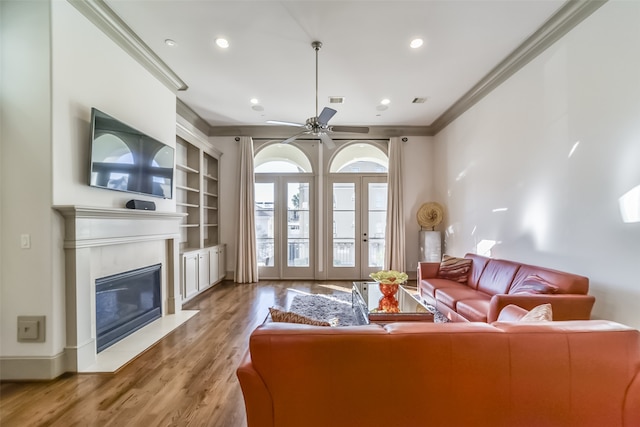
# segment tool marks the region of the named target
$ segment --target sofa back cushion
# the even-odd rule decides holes
[[[479,279],[478,285],[477,289],[490,295],[502,294],[506,294],[521,264],[506,260],[490,259],[487,263]]]
[[[468,286],[473,289],[478,289],[478,282],[481,275],[490,259],[490,258],[475,254],[471,253],[466,253],[465,258],[472,260],[472,264],[467,283]]]
[[[536,276],[547,282],[557,288],[553,293],[570,294],[587,294],[589,287],[589,281],[587,277],[540,267],[522,264],[513,280],[509,293],[512,293],[512,291],[522,287],[525,281],[529,280],[531,276]]]

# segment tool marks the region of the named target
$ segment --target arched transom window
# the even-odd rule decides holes
[[[336,154],[331,163],[330,168],[330,173],[368,173],[372,172],[379,173],[387,173],[388,169],[388,156],[379,148],[369,143],[363,142],[358,142],[347,146],[342,149]]]
[[[313,171],[312,166],[307,156],[297,147],[290,145],[277,143],[270,145],[264,148],[257,153],[254,158],[254,171],[257,173],[281,173],[285,172],[294,173],[310,173]]]

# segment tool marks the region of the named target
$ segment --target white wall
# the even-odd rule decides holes
[[[60,330],[52,327],[56,321],[52,300],[58,299],[52,285],[53,270],[51,256],[52,239],[51,188],[51,138],[50,57],[49,46],[50,36],[50,10],[47,2],[31,2],[3,1],[0,5],[1,52],[2,57],[0,109],[2,118],[1,135],[2,163],[0,173],[2,207],[1,218],[2,240],[0,299],[0,356],[22,354],[37,355],[52,355],[61,350]],[[46,343],[17,344],[17,315],[45,315],[47,319]],[[21,234],[31,235],[31,249],[20,249]]]
[[[422,203],[434,200],[433,172],[431,166],[433,154],[433,137],[408,137],[408,141],[404,145],[404,180],[405,184],[404,195],[405,200],[406,244],[406,271],[414,278],[419,254],[418,232],[420,228],[416,220],[417,211]],[[224,153],[220,165],[220,217],[221,229],[220,241],[227,244],[227,263],[228,277],[233,277],[232,273],[235,268],[235,240],[237,233],[237,221],[238,215],[237,208],[239,151],[238,146],[233,137],[211,137],[209,142]],[[324,278],[326,273],[326,267],[318,273],[320,278]],[[307,148],[306,152],[312,157],[315,150],[311,148]]]
[[[404,149],[404,171],[403,175],[404,187],[403,195],[404,199],[405,227],[406,232],[405,237],[406,266],[405,270],[413,280],[416,275],[417,264],[419,257],[419,235],[420,227],[417,221],[417,211],[423,203],[435,201],[434,174],[433,166],[434,162],[434,146],[433,137],[408,137],[408,142],[403,143]],[[435,229],[440,231],[444,228],[440,226]]]
[[[175,95],[159,81],[153,77],[138,63],[66,1],[52,1],[53,34],[52,38],[53,142],[54,146],[53,155],[53,201],[55,205],[77,204],[123,208],[127,201],[133,198],[154,201],[158,210],[175,212],[175,199],[165,199],[89,187],[90,109],[95,107],[140,131],[166,144],[175,147],[176,121]]]
[[[447,207],[446,252],[458,255],[474,251],[481,240],[496,240],[492,255],[577,273],[590,277],[590,292],[597,297],[593,315],[640,327],[640,290],[637,267],[640,256],[640,222],[623,223],[619,207],[619,198],[640,184],[640,14],[640,3],[611,0],[577,27],[436,136],[435,178],[438,197]],[[501,212],[492,212],[497,208],[509,208]],[[577,147],[570,157],[570,151],[579,140]],[[636,210],[640,205],[636,197]]]
[[[78,205],[121,208],[131,198],[154,200],[159,210],[175,211],[175,201],[154,198],[88,187],[90,108],[94,106],[169,145],[175,146],[175,95],[121,49],[66,1],[1,1],[2,37],[2,203],[1,230],[2,234],[1,273],[1,316],[0,363],[9,358],[55,358],[61,355],[65,344],[65,295],[63,233],[61,217],[52,209],[53,205]],[[46,343],[16,343],[17,315],[47,315]],[[20,234],[31,234],[31,249],[20,249]]]
[[[233,279],[235,268],[235,255],[238,215],[238,199],[239,189],[238,185],[239,151],[238,143],[234,139],[234,137],[211,137],[209,139],[210,143],[224,154],[220,157],[219,168],[219,201],[219,242],[227,245],[226,255],[227,279]]]

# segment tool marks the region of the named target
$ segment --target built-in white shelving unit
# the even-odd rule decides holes
[[[223,280],[226,274],[226,246],[219,241],[219,219],[218,212],[219,200],[219,163],[222,153],[195,138],[188,140],[178,135],[176,141],[176,211],[188,214],[180,225],[181,234],[180,243],[181,265],[181,289],[183,302],[190,299],[204,290]]]

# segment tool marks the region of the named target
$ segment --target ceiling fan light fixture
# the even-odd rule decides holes
[[[299,127],[303,127],[305,130],[282,141],[282,144],[287,144],[292,142],[302,135],[310,135],[317,136],[324,145],[331,149],[335,148],[335,143],[328,134],[332,132],[363,133],[368,133],[370,128],[359,126],[331,126],[327,123],[337,112],[336,110],[325,106],[322,111],[318,114],[318,53],[323,44],[319,41],[313,41],[311,45],[315,52],[315,116],[308,118],[304,124],[268,120],[267,123],[276,124],[281,124]],[[329,97],[332,103],[332,98],[336,98],[336,101],[340,99],[344,102],[344,97]]]
[[[223,49],[227,49],[229,47],[229,43],[227,39],[223,38],[217,38],[215,41],[216,45],[221,48]]]
[[[391,103],[390,99],[386,98],[385,98],[380,101],[381,106],[382,105],[387,105]]]
[[[421,38],[414,38],[410,43],[410,47],[414,49],[416,49],[422,46],[424,42],[423,41]]]
[[[251,98],[250,101],[251,104],[255,105],[259,103],[259,100],[256,98]]]

